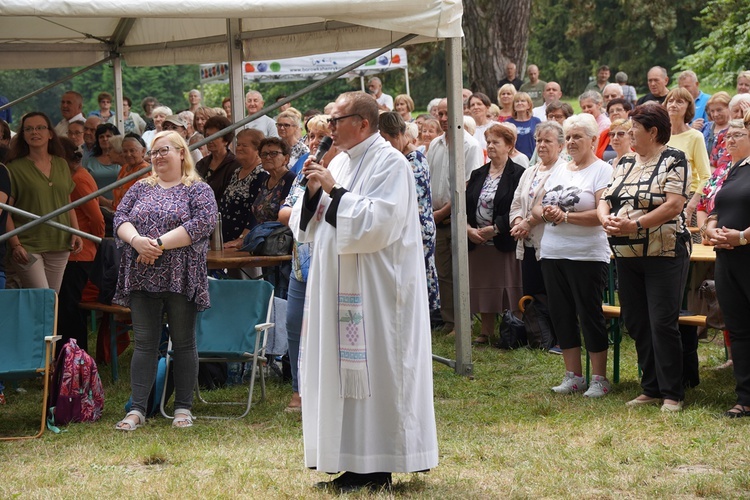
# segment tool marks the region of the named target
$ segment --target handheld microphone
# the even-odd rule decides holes
[[[313,161],[318,164],[329,150],[332,145],[332,140],[329,136],[325,136],[318,145],[318,149]],[[302,186],[306,186],[308,182],[308,178],[304,177],[299,184]]]

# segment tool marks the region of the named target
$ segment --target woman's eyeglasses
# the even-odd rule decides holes
[[[610,131],[607,135],[611,138],[617,137],[622,138],[626,136],[626,132],[624,131]]]
[[[260,158],[265,159],[269,158],[274,159],[278,156],[284,154],[280,151],[266,151],[268,152],[263,152],[259,154]]]
[[[48,127],[45,125],[41,125],[39,126],[33,127],[29,126],[23,128],[23,132],[28,133],[36,132],[40,132],[48,130]]]
[[[160,148],[152,150],[146,154],[152,157],[166,157],[172,149],[176,150],[181,148],[174,148],[170,146],[165,146]]]

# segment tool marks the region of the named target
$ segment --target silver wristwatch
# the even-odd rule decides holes
[[[739,242],[741,246],[747,245],[748,241],[745,237],[744,234],[744,230],[739,232]]]

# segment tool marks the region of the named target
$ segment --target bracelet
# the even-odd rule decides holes
[[[132,236],[129,242],[129,245],[132,247],[133,240],[140,235],[138,234],[136,234]]]
[[[15,250],[15,248],[23,246],[22,245],[20,242],[16,245],[11,247],[11,251]]]
[[[542,213],[541,218],[545,223],[549,223],[549,222],[548,218],[547,220],[544,214],[543,215]]]
[[[564,213],[564,223],[568,223],[568,213],[566,210]]]

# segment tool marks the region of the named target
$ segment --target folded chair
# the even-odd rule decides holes
[[[274,286],[264,280],[219,280],[209,279],[210,308],[197,314],[196,323],[196,339],[199,362],[231,362],[250,363],[250,369],[246,372],[249,382],[247,402],[209,402],[204,400],[200,394],[196,378],[196,390],[198,398],[202,403],[228,405],[246,405],[244,413],[235,417],[209,416],[199,415],[195,418],[210,418],[221,419],[245,417],[250,411],[256,375],[260,374],[261,390],[261,400],[265,399],[265,376],[258,363],[266,361],[265,353],[267,336],[267,330],[274,325],[270,320],[272,311]],[[165,411],[166,385],[161,402],[161,412],[164,417],[171,418]],[[171,341],[166,360],[168,376],[172,362]]]
[[[30,439],[41,436],[45,429],[50,373],[54,356],[55,342],[62,337],[56,335],[57,321],[57,295],[52,289],[5,289],[0,291],[0,380],[6,381],[43,377],[44,385],[42,399],[40,431],[36,434],[5,437],[0,437],[0,440]]]

